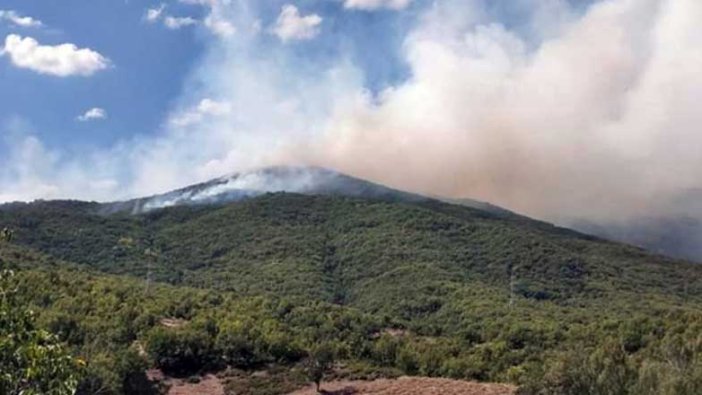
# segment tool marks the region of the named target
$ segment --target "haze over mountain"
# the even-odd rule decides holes
[[[702,262],[702,221],[697,216],[682,214],[665,216],[655,215],[648,217],[642,217],[630,220],[621,220],[597,223],[582,221],[571,222],[570,226],[583,232],[597,235],[611,240],[615,240],[639,246],[660,254],[698,262]]]

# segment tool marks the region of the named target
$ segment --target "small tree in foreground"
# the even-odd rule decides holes
[[[335,352],[332,346],[326,343],[324,343],[310,350],[307,360],[305,362],[305,372],[310,381],[315,382],[317,393],[320,393],[321,387],[321,383],[325,374],[331,373],[334,363],[334,356]]]
[[[13,272],[3,270],[0,274],[0,393],[11,395],[32,395],[36,394],[51,395],[69,395],[75,392],[79,379],[79,363],[62,346],[56,337],[48,332],[35,327],[32,313],[21,306],[18,300]]]

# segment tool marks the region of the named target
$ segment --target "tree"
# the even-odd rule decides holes
[[[0,393],[11,395],[31,395],[35,394],[58,395],[68,395],[74,393],[78,384],[81,361],[73,358],[64,348],[55,336],[44,330],[35,328],[32,312],[21,306],[17,296],[14,274],[9,271],[0,272]]]
[[[545,373],[543,377],[535,377],[536,381],[520,387],[519,394],[530,395],[578,395],[582,394],[601,395],[613,395],[642,394],[646,392],[634,392],[633,390],[638,378],[636,369],[631,358],[627,355],[622,344],[618,340],[609,339],[593,350],[579,349],[568,351],[558,356]]]
[[[211,336],[204,332],[193,328],[165,328],[157,327],[149,333],[147,341],[147,350],[157,367],[169,374],[185,376],[215,365],[219,362],[219,358],[214,354]]]
[[[334,363],[334,359],[335,353],[333,347],[327,343],[323,343],[312,349],[305,363],[305,372],[310,380],[315,383],[317,392],[320,393],[321,382],[325,374],[331,373]]]
[[[13,238],[14,234],[14,232],[8,228],[6,227],[0,231],[0,242],[11,242]]]
[[[147,260],[147,268],[145,288],[145,291],[148,295],[150,286],[152,279],[152,270],[154,265],[157,261],[160,255],[156,249],[150,247],[145,250],[144,254]]]

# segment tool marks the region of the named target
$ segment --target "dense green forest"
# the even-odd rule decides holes
[[[34,312],[35,325],[53,334],[81,362],[79,394],[158,393],[161,389],[146,378],[146,368],[157,367],[172,375],[187,376],[207,371],[227,371],[230,393],[282,394],[310,381],[309,360],[325,354],[337,361],[332,375],[366,378],[409,374],[516,383],[523,394],[702,394],[702,266],[677,261],[517,216],[501,215],[430,200],[410,202],[280,193],[224,205],[170,208],[136,216],[124,214],[100,215],[99,204],[63,201],[0,206],[0,226],[14,230],[12,240],[0,243],[0,269],[13,269],[9,289],[15,290],[14,303]],[[263,368],[273,372],[267,380],[250,379],[248,373]]]

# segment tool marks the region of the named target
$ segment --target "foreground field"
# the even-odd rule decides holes
[[[513,395],[517,389],[513,386],[498,384],[488,384],[446,379],[415,377],[402,377],[398,379],[382,379],[371,381],[338,381],[326,383],[322,386],[322,393],[330,395],[437,395]],[[312,386],[292,393],[289,395],[317,395],[316,389]]]

